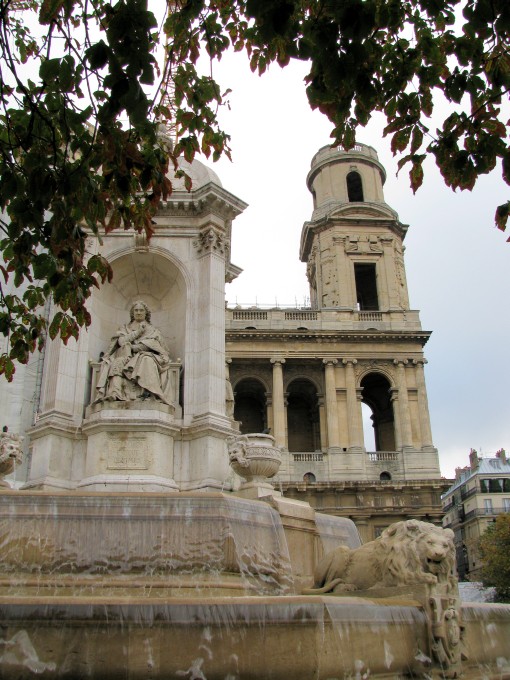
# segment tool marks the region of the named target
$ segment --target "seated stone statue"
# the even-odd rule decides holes
[[[171,399],[172,391],[169,354],[160,331],[150,324],[151,313],[149,308],[143,301],[136,301],[130,309],[131,321],[117,330],[113,336],[110,345],[102,358],[97,385],[98,401],[129,401],[154,397],[167,405],[173,405]]]

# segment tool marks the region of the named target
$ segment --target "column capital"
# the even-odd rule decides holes
[[[393,363],[395,366],[403,365],[401,366],[405,366],[410,362],[406,359],[395,359],[394,358]]]
[[[413,365],[421,365],[423,366],[427,364],[428,362],[428,360],[424,357],[420,359],[413,359],[412,361]]]
[[[391,388],[388,390],[390,394],[390,400],[393,402],[398,401],[398,396],[399,396],[398,392],[398,388]]]
[[[232,363],[232,358],[228,357],[225,357],[225,362],[228,366],[229,365]]]
[[[345,358],[343,359],[342,360],[342,364],[346,366],[346,365],[351,364],[354,366],[355,365],[358,363],[358,360],[353,358]]]
[[[334,366],[338,364],[338,359],[332,358],[325,358],[321,361],[327,366],[328,365],[332,365]]]
[[[284,358],[280,357],[275,357],[270,359],[270,363],[274,365],[279,364],[283,365],[286,361]]]

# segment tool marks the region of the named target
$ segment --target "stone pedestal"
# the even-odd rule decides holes
[[[78,483],[78,488],[88,491],[177,491],[178,487],[173,478],[174,460],[174,439],[179,429],[174,423],[173,408],[153,399],[144,401],[134,402],[107,402],[95,404],[88,408],[82,429],[87,438],[84,478]]]

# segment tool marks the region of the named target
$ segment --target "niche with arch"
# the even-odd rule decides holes
[[[101,353],[106,351],[116,330],[130,321],[129,309],[136,300],[141,300],[147,304],[151,311],[151,323],[160,330],[168,347],[171,359],[175,362],[178,357],[185,365],[186,339],[187,287],[182,273],[174,262],[157,253],[130,252],[111,261],[113,276],[112,282],[104,284],[93,296],[89,307],[92,319],[91,325],[88,331],[88,359],[92,362],[99,361]],[[182,386],[179,394],[182,402]]]

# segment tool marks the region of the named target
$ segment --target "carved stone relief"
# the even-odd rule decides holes
[[[200,256],[209,253],[215,253],[224,256],[227,251],[228,253],[228,244],[223,234],[217,229],[211,226],[209,226],[201,231],[197,238],[193,240],[193,244]]]
[[[323,261],[321,269],[322,287],[322,307],[339,307],[339,295],[338,282],[335,259],[330,257]]]

